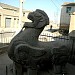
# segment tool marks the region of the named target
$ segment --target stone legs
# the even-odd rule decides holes
[[[54,66],[54,71],[55,75],[67,75],[66,67],[64,66],[59,66],[61,65],[57,66]]]
[[[14,62],[13,63],[13,75],[23,75],[22,72],[22,65],[18,64]]]
[[[27,75],[37,75],[37,70],[35,69],[28,68],[27,71]]]

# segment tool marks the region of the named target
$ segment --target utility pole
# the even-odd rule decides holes
[[[23,10],[22,12],[23,8],[23,4],[24,0],[20,0],[20,4],[19,13],[19,28],[23,27],[22,26],[22,22]]]

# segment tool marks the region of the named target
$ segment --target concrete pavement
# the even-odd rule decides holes
[[[10,60],[7,54],[8,53],[4,53],[0,55],[0,75],[12,75],[12,62],[13,64],[12,60]]]

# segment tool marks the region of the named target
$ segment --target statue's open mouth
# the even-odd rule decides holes
[[[30,19],[33,23],[34,21],[34,19],[32,11],[30,14],[29,12],[28,19]]]

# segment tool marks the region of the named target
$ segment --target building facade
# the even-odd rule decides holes
[[[62,6],[61,10],[60,23],[60,29],[63,30],[69,30],[70,23],[71,15],[74,11],[75,13],[75,3],[65,2]]]
[[[12,31],[17,29],[15,28],[19,28],[19,8],[12,6],[2,3],[0,3],[0,31],[3,31],[1,30],[6,31]],[[23,10],[22,22],[22,26],[25,22],[31,21],[27,19],[27,15],[32,11],[27,11]]]
[[[71,35],[75,37],[75,13],[74,11],[71,15],[70,24],[69,29],[69,33],[73,32],[74,30],[74,34],[73,35]]]
[[[23,11],[21,22],[22,20],[22,25],[21,23],[22,26],[20,26],[19,25],[19,10],[20,12],[19,8],[9,5],[2,3],[0,3],[0,43],[4,43],[2,44],[6,43],[10,43],[11,39],[21,30],[21,28],[23,25],[25,22],[29,22],[30,20],[27,18],[28,14],[32,11],[27,11],[23,9],[22,13]]]

